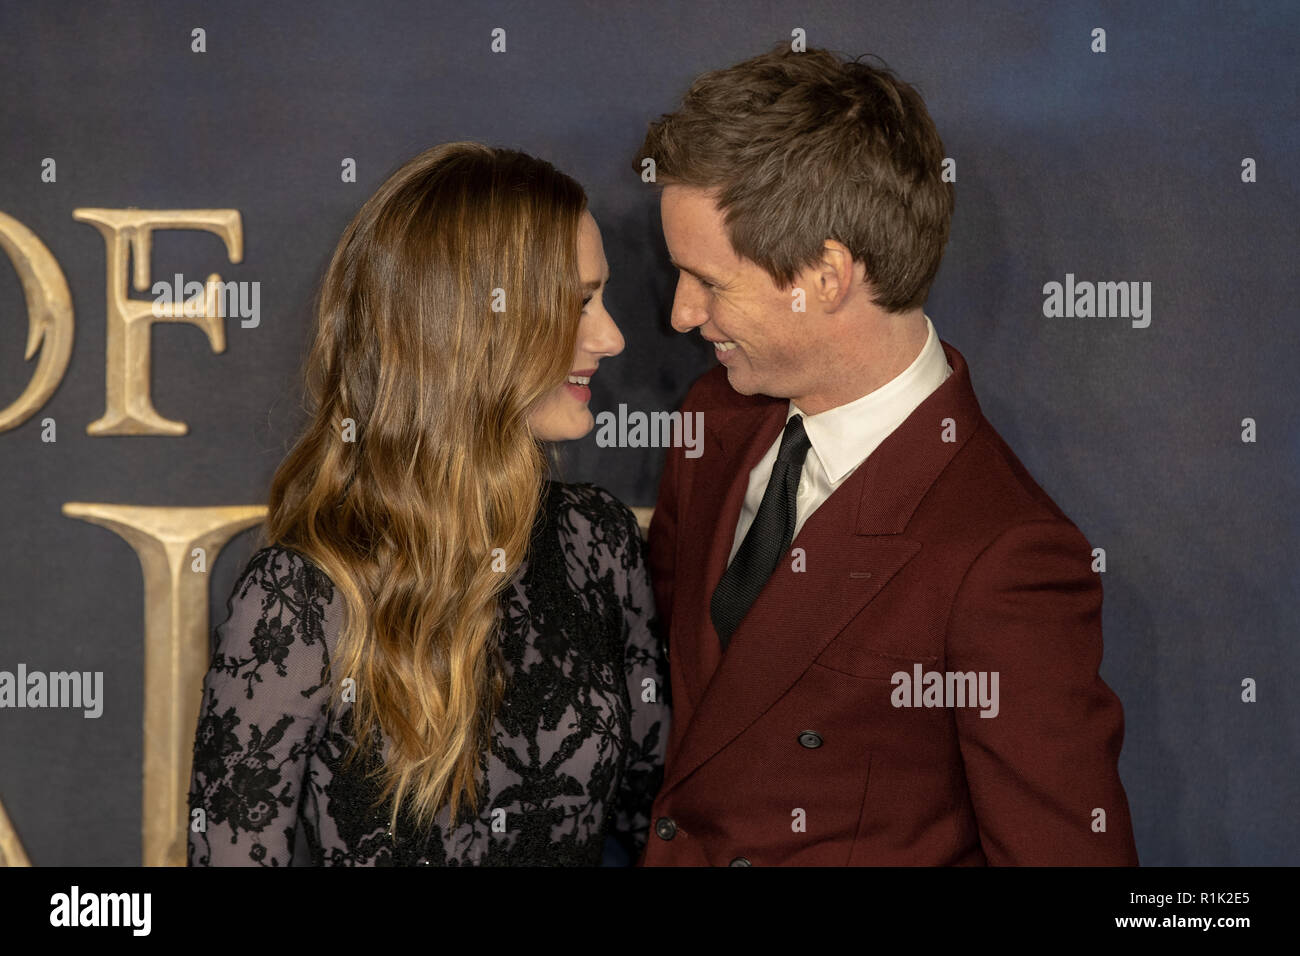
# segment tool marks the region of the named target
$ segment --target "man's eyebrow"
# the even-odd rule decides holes
[[[686,272],[702,282],[713,285],[723,285],[720,281],[686,266],[681,265],[675,260],[670,257],[670,263],[679,270]]]

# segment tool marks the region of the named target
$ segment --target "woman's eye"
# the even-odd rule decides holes
[[[589,295],[583,298],[583,307],[585,308],[592,300],[593,296]]]

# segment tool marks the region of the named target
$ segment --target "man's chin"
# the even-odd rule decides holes
[[[735,366],[727,366],[726,370],[729,384],[737,393],[748,396],[760,393],[760,389],[754,383],[751,376]]]
[[[727,367],[728,383],[736,393],[746,396],[762,396],[772,398],[786,398],[789,392],[782,394],[779,390],[772,387],[772,383],[759,381],[749,370],[736,367]]]

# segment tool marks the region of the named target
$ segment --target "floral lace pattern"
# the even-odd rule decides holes
[[[344,603],[328,576],[296,551],[272,545],[255,553],[236,583],[204,683],[190,793],[189,865],[599,865],[606,834],[615,834],[634,855],[645,843],[652,800],[660,784],[669,724],[666,665],[655,631],[654,608],[643,543],[630,510],[595,485],[548,484],[527,561],[502,595],[500,641],[508,689],[480,764],[484,781],[476,811],[451,828],[446,806],[432,827],[419,832],[400,815],[396,838],[386,830],[391,804],[375,808],[376,789],[366,775],[383,753],[377,737],[350,768],[342,766],[353,741],[350,708],[330,711],[330,660],[341,624]],[[200,808],[203,827],[193,823]]]

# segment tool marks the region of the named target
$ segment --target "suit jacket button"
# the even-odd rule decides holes
[[[752,865],[747,858],[743,857],[738,857],[729,862],[729,866],[734,867],[748,867]]]
[[[655,828],[656,834],[662,839],[666,841],[672,840],[676,834],[677,828],[675,823],[671,818],[665,817],[661,817],[656,821]]]
[[[823,739],[816,731],[807,730],[799,734],[798,741],[804,747],[810,749],[815,749],[823,745]]]

